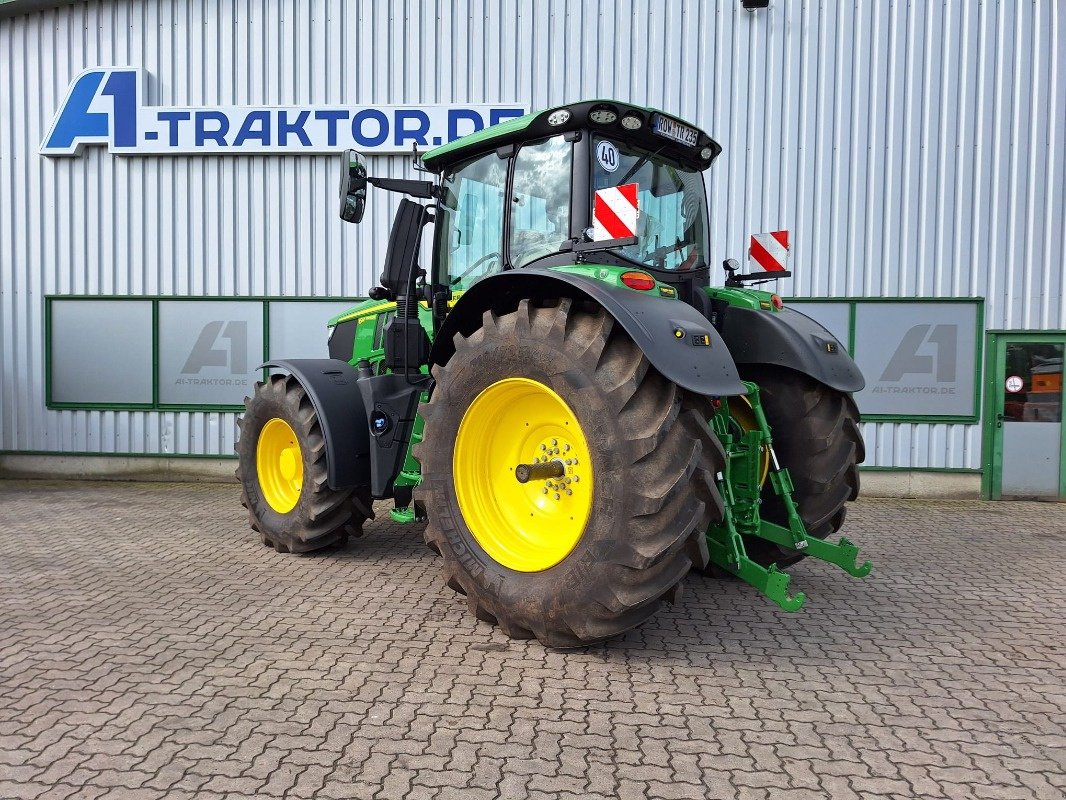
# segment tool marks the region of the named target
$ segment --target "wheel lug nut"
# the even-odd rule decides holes
[[[566,493],[568,496],[573,494],[572,490],[567,488]]]
[[[570,450],[570,446],[569,444],[565,444],[564,447],[564,452],[568,452]]]
[[[555,493],[554,497],[557,501],[561,499],[561,497],[559,493]]]
[[[570,477],[566,477],[565,479],[565,483],[568,484],[570,484],[572,480],[572,478]]]
[[[546,445],[542,443],[540,446],[540,450],[544,451],[545,449],[546,451]]]
[[[575,483],[579,482],[579,476],[575,475],[573,477],[573,482],[575,482]]]
[[[543,494],[548,494],[548,488],[544,488],[542,491]]]
[[[553,447],[558,444],[558,440],[553,438],[551,441],[551,443]]]

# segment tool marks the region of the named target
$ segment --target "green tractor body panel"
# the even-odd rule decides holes
[[[374,315],[386,307],[394,308],[394,303],[385,302],[368,299],[357,304],[350,309],[335,316],[328,321],[327,325],[331,328],[342,322]]]
[[[710,299],[723,302],[729,306],[757,311],[761,310],[773,313],[781,309],[773,302],[774,294],[769,292],[757,290],[745,287],[705,287],[704,291]]]
[[[384,324],[396,314],[396,303],[371,300],[367,300],[332,318],[327,324],[329,331],[330,356],[355,366],[361,361],[366,360],[376,373],[385,353],[383,338]],[[419,309],[419,319],[428,335],[433,336],[433,317],[427,303],[421,303]],[[343,330],[348,335],[340,335]]]
[[[423,155],[423,164],[429,169],[445,160],[461,159],[468,153],[499,142],[509,135],[523,132],[538,117],[539,113],[531,113],[480,130],[433,149]]]
[[[594,264],[580,264],[582,265],[552,267],[553,271],[582,277],[598,281],[615,288],[631,291],[648,291],[658,296],[670,299],[677,299],[677,290],[669,284],[658,280],[654,276],[643,274],[654,282],[653,289],[637,289],[623,281],[622,276],[638,274],[640,271],[633,268]]]

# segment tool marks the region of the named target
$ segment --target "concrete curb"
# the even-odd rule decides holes
[[[10,454],[0,456],[0,477],[11,478],[56,480],[61,479],[134,481],[218,482],[235,482],[236,460],[231,458],[146,457],[140,456],[85,456]],[[902,470],[898,471],[861,471],[862,496],[908,498],[980,499],[980,474]]]
[[[981,475],[977,473],[961,473],[913,470],[885,471],[860,471],[861,487],[860,496],[875,497],[928,499],[960,499],[977,500],[981,499]]]
[[[128,481],[211,482],[236,482],[234,474],[237,464],[236,460],[216,457],[195,458],[177,457],[36,455],[10,454],[0,456],[0,476],[5,478],[54,480],[63,479]]]

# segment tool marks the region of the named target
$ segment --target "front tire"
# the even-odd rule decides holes
[[[689,568],[707,564],[706,525],[721,518],[723,505],[713,479],[725,462],[722,448],[709,428],[706,398],[691,397],[660,375],[612,318],[596,306],[581,307],[567,299],[540,308],[525,300],[511,314],[484,313],[481,327],[468,337],[455,336],[456,352],[447,364],[434,370],[436,385],[430,402],[421,410],[426,423],[424,440],[415,453],[422,463],[421,496],[428,514],[427,544],[442,556],[445,583],[467,597],[469,608],[479,619],[495,623],[511,638],[535,638],[552,647],[576,647],[608,639],[645,622],[665,600],[673,601]],[[513,467],[586,451],[561,477],[519,484]]]
[[[237,477],[242,486],[241,504],[247,509],[250,526],[259,533],[263,544],[282,552],[302,553],[344,543],[352,536],[362,536],[362,524],[374,515],[369,489],[332,490],[328,487],[325,442],[315,407],[295,376],[272,375],[266,383],[258,383],[253,397],[245,399],[246,412],[238,422],[240,433],[235,449],[238,456]]]

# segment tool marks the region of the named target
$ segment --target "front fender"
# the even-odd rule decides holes
[[[292,374],[300,383],[314,407],[321,427],[326,449],[328,484],[334,490],[371,485],[370,435],[364,402],[358,386],[356,370],[346,362],[336,359],[298,359],[294,360],[274,360],[263,364],[262,368],[276,368]]]
[[[720,330],[737,365],[771,364],[790,368],[808,375],[818,381],[840,391],[857,392],[864,388],[865,380],[859,368],[841,343],[826,329],[808,316],[789,308],[784,308],[775,313],[729,306],[723,311]]]
[[[471,335],[481,324],[483,312],[488,308],[500,314],[515,311],[521,299],[541,300],[562,297],[594,301],[613,317],[661,374],[682,388],[697,394],[719,396],[744,394],[746,390],[740,379],[736,366],[721,336],[704,316],[687,303],[627,289],[617,288],[583,276],[541,268],[528,268],[496,274],[479,281],[463,294],[445,320],[435,339],[431,355],[431,364],[445,364],[454,352],[453,334]]]

